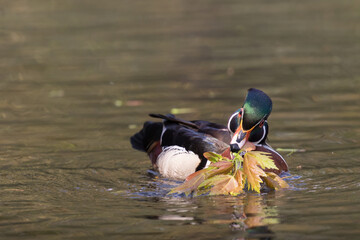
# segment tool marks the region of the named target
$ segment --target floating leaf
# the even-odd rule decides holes
[[[120,107],[123,106],[123,101],[119,100],[115,100],[114,103],[114,104],[116,107]]]
[[[140,106],[143,105],[144,102],[140,100],[128,100],[127,102],[126,100],[126,105],[132,107]]]
[[[55,89],[57,90],[51,90],[49,93],[49,97],[58,98],[64,97],[65,93],[64,90],[60,89]]]
[[[283,148],[277,148],[276,151],[283,152],[288,152],[287,156],[289,156],[296,152],[306,152],[306,149],[299,149]]]
[[[195,109],[191,108],[172,108],[170,111],[171,114],[183,114],[195,112]]]
[[[298,152],[306,152],[306,149],[302,149],[288,148],[276,148],[276,151],[283,152],[291,152],[289,153]]]

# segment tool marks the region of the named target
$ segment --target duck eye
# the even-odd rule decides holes
[[[266,120],[261,120],[261,122],[259,124],[259,128],[262,128],[265,121]]]
[[[230,132],[235,133],[240,124],[241,116],[241,112],[235,112],[229,119],[228,123],[228,127],[229,131],[232,131]]]

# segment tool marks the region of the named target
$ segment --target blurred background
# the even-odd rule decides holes
[[[358,179],[360,171],[360,2],[354,0],[344,1],[327,0],[309,1],[257,0],[252,2],[228,0],[222,1],[113,1],[2,0],[0,4],[0,232],[1,238],[74,239],[171,239],[261,239],[353,239],[360,234],[360,187]],[[289,148],[306,152],[282,152],[289,164],[293,189],[269,194],[250,194],[239,197],[202,197],[193,199],[167,196],[166,192],[176,183],[149,175],[150,162],[146,155],[131,148],[128,137],[141,129],[143,122],[149,120],[148,113],[174,113],[187,120],[201,119],[226,124],[229,116],[241,106],[249,87],[260,88],[273,98],[273,111],[269,119],[270,130],[269,143],[275,148]]]

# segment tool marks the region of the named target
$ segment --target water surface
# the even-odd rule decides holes
[[[227,239],[356,239],[360,234],[360,184],[358,178],[360,171],[360,12],[359,1],[251,1],[151,1],[2,1],[0,13],[0,235],[2,239]],[[274,105],[270,119],[270,144],[275,148],[293,148],[306,150],[285,156],[291,169],[293,189],[265,194],[248,194],[238,197],[210,197],[184,198],[165,195],[176,182],[149,175],[150,162],[145,154],[131,149],[128,138],[141,128],[149,113],[167,113],[175,109],[186,109],[187,113],[178,115],[188,120],[203,119],[225,124],[233,111],[240,107],[249,87],[260,88],[272,97]]]

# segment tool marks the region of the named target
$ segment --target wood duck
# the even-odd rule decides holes
[[[267,119],[271,112],[272,108],[272,102],[269,96],[260,90],[252,88],[250,88],[244,102],[243,106],[230,116],[227,126],[202,120],[188,121],[177,118],[173,115],[149,114],[151,117],[163,119],[163,122],[154,122],[148,121],[144,123],[143,129],[131,137],[130,141],[133,147],[138,150],[146,152],[149,156],[153,165],[160,173],[164,177],[175,179],[185,179],[189,175],[208,166],[210,163],[203,155],[204,152],[211,151],[230,158],[231,152],[238,152],[244,145],[247,141],[252,142],[256,147],[256,151],[269,152],[279,170],[271,170],[277,174],[288,171],[288,167],[286,162],[283,157],[266,143],[267,136],[269,129]]]

